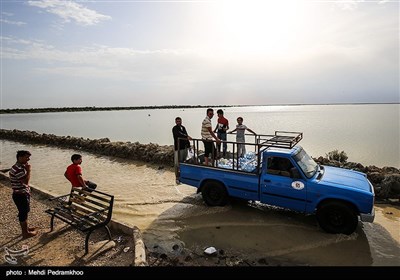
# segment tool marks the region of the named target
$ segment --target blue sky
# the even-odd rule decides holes
[[[73,1],[53,0],[21,1],[1,0],[1,108],[24,108],[94,106],[195,105],[219,104],[266,105],[270,104],[400,102],[399,81],[399,1],[329,1],[285,0],[145,1]]]

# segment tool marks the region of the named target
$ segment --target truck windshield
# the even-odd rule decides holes
[[[303,150],[305,149],[300,149],[300,150],[294,157],[294,158],[299,166],[302,170],[306,177],[309,178],[313,177],[317,170],[318,170],[318,166],[316,162]]]

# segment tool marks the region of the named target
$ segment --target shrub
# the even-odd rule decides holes
[[[333,150],[335,151],[332,151],[327,154],[326,155],[329,160],[334,160],[338,161],[342,163],[346,163],[348,158],[347,154],[343,151],[339,152],[338,150]]]

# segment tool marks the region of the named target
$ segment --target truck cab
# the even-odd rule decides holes
[[[241,159],[234,153],[236,142],[227,142],[232,145],[231,164],[226,165],[226,161],[216,160],[212,167],[203,165],[199,159],[193,159],[189,162],[181,162],[179,167],[180,171],[179,181],[197,188],[208,206],[224,206],[230,197],[256,201],[269,205],[276,206],[308,214],[315,214],[320,227],[327,232],[350,234],[355,231],[359,221],[368,222],[374,222],[374,189],[364,173],[341,168],[319,165],[312,159],[298,143],[302,138],[302,133],[277,131],[274,135],[259,135],[256,143],[246,143],[250,147],[254,145],[253,157]],[[199,155],[199,144],[195,138],[192,145],[197,148],[194,154]]]

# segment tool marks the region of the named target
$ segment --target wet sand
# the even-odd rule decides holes
[[[200,254],[205,248],[212,246],[228,255],[238,255],[254,264],[265,262],[301,265],[308,266],[400,266],[400,211],[398,206],[376,205],[376,219],[374,223],[361,223],[356,232],[350,235],[324,233],[318,226],[314,216],[306,216],[302,214],[258,205],[237,202],[229,206],[211,213],[184,219],[184,228],[179,235],[185,246]]]

